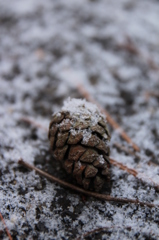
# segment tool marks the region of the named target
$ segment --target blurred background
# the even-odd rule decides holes
[[[142,172],[157,181],[159,177],[159,81],[159,0],[153,0],[97,0],[82,0],[78,1],[68,0],[13,0],[0,1],[0,169],[1,193],[0,210],[7,223],[13,239],[51,239],[73,239],[83,233],[99,227],[119,225],[117,229],[100,233],[98,237],[104,239],[134,239],[151,239],[152,232],[155,240],[159,237],[158,227],[159,217],[152,212],[148,214],[149,209],[143,208],[138,210],[134,206],[126,207],[89,200],[83,202],[79,196],[69,192],[37,176],[33,173],[18,167],[17,160],[22,157],[27,161],[59,177],[64,177],[57,166],[50,167],[50,160],[49,145],[46,132],[20,120],[24,117],[29,118],[47,128],[53,112],[60,109],[64,100],[70,97],[83,98],[78,89],[79,83],[103,107],[108,111],[111,115],[124,129],[141,150],[137,155],[130,155],[120,150],[119,145],[129,148],[128,144],[122,140],[117,131],[109,126],[112,137],[110,144],[111,148],[111,156],[130,167]],[[151,187],[142,184],[132,177],[113,167],[112,172],[112,196],[136,198],[147,201],[158,201],[158,193]],[[0,222],[0,236],[7,237],[3,226]],[[65,206],[61,200],[65,195],[67,200]],[[129,224],[133,228],[129,231],[124,230]]]

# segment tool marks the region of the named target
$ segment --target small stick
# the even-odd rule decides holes
[[[114,229],[116,227],[111,226],[113,227],[105,227],[97,228],[84,234],[78,238],[76,239],[78,240],[82,240],[90,235],[97,233],[99,233],[103,231],[106,231],[110,229]],[[117,225],[116,228],[119,228]]]
[[[83,189],[71,184],[66,182],[51,175],[43,171],[28,163],[23,161],[21,158],[18,162],[21,166],[22,165],[27,168],[31,170],[35,170],[38,174],[45,177],[50,180],[59,184],[62,186],[63,186],[76,191],[89,196],[102,200],[111,201],[120,203],[125,204],[131,203],[136,204],[142,206],[154,207],[158,207],[158,206],[152,203],[144,202],[142,202],[136,199],[132,199],[111,197],[110,195],[101,194],[89,191],[87,191]]]
[[[113,128],[118,130],[119,133],[123,138],[124,139],[130,144],[131,144],[134,149],[134,150],[139,151],[140,151],[139,147],[134,143],[133,142],[130,138],[126,133],[120,126],[110,115],[110,114],[95,101],[84,87],[82,84],[78,84],[77,87],[79,91],[85,98],[93,103],[95,103],[98,107],[103,113],[106,117],[108,122],[110,123]]]
[[[131,168],[129,168],[125,165],[121,164],[123,163],[118,162],[115,160],[111,158],[109,158],[110,163],[115,166],[121,169],[122,170],[123,170],[132,175],[135,177],[137,177],[138,173],[137,171]]]
[[[159,98],[159,93],[158,92],[148,91],[149,92],[145,92],[145,96],[148,101],[150,97],[154,97]]]
[[[8,236],[9,240],[13,240],[9,231],[6,224],[4,219],[1,213],[0,212],[0,217],[3,224],[5,228],[5,230]]]
[[[154,70],[159,70],[159,67],[154,60],[150,57],[145,56],[145,54],[138,49],[133,42],[129,36],[127,36],[126,39],[125,43],[121,44],[118,44],[117,47],[119,49],[123,49],[130,53],[135,55],[138,56],[145,61],[146,61],[147,65],[149,65],[150,68]]]
[[[131,155],[135,155],[136,157],[136,153],[133,151],[124,146],[122,146],[122,145],[118,143],[114,143],[113,146],[117,148],[118,149],[119,149],[124,152]],[[137,157],[138,157],[138,156],[137,155]]]
[[[48,131],[48,129],[42,125],[33,120],[29,119],[31,118],[25,117],[21,117],[20,120],[33,125],[38,128],[40,128],[46,131]]]
[[[156,163],[151,160],[146,164],[151,165],[155,167],[159,167],[159,164]]]
[[[140,174],[135,170],[131,168],[129,168],[121,163],[120,163],[115,160],[111,158],[109,158],[111,164],[119,168],[119,169],[123,170],[132,175],[144,183],[150,184],[151,183],[154,188],[158,190],[159,188],[159,184],[158,184],[152,180],[153,179],[147,177],[146,175],[142,174]],[[149,182],[146,181],[148,180]]]
[[[94,229],[91,231],[87,232],[78,238],[77,239],[77,240],[81,240],[84,239],[89,236],[93,234],[103,232],[101,231],[106,231],[120,229],[124,229],[122,228],[129,230],[129,231],[133,229],[132,228],[131,226],[124,227],[118,226],[112,226],[110,227],[102,227]],[[150,233],[154,235],[155,233],[154,234],[151,230]],[[157,236],[158,238],[158,235]]]

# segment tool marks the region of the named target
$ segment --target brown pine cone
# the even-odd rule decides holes
[[[95,105],[84,100],[78,99],[68,99],[64,104],[64,106],[60,112],[54,114],[52,119],[50,123],[48,136],[50,141],[50,146],[53,153],[54,158],[62,163],[62,165],[68,174],[71,174],[76,181],[79,185],[83,186],[84,189],[94,190],[98,192],[102,189],[103,185],[107,185],[110,180],[109,148],[108,143],[110,137],[104,116],[100,113]]]

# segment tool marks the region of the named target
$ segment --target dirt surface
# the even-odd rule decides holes
[[[0,0],[0,211],[13,239],[76,239],[80,237],[86,239],[159,239],[159,208],[142,207],[132,204],[111,203],[93,199],[64,188],[18,165],[18,161],[21,157],[27,162],[36,166],[63,180],[71,181],[65,173],[53,159],[49,150],[49,143],[46,131],[42,128],[25,122],[21,119],[26,117],[48,128],[52,113],[59,110],[63,106],[63,101],[69,97],[82,98],[76,87],[76,83],[82,83],[91,96],[101,104],[121,126],[140,148],[140,152],[133,154],[123,151],[118,145],[124,146],[128,150],[134,151],[120,136],[118,131],[109,126],[111,134],[111,157],[130,168],[134,168],[139,174],[143,174],[147,183],[143,183],[135,177],[116,167],[112,166],[112,181],[111,196],[117,197],[137,199],[159,205],[159,191],[150,183],[150,179],[159,184],[159,23],[159,1],[155,0],[150,1],[146,0],[134,1],[127,0],[71,1],[61,0],[57,1],[45,0],[5,1]],[[8,239],[4,225],[0,220],[0,239]]]

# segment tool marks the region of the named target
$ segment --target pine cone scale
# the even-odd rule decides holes
[[[68,131],[72,128],[72,124],[71,121],[67,120],[69,119],[65,119],[59,124],[59,128],[60,132],[63,132]]]
[[[55,149],[54,154],[55,159],[59,160],[60,161],[64,160],[64,157],[66,152],[68,148],[68,145],[65,145],[65,146],[61,148],[57,148]]]
[[[70,144],[76,144],[80,141],[81,141],[83,137],[82,133],[76,133],[78,132],[74,133],[70,132],[70,133],[67,143]]]
[[[88,148],[84,154],[80,157],[80,161],[84,162],[91,163],[97,159],[99,155],[98,154],[94,149]]]
[[[56,147],[63,147],[67,141],[69,133],[70,132],[62,133],[58,132],[57,136]]]
[[[74,163],[74,167],[73,174],[74,178],[76,178],[78,184],[82,185],[82,179],[83,181],[82,174],[83,172],[86,167],[86,165],[83,165],[78,162],[76,162]]]
[[[95,176],[96,176],[96,175],[98,171],[99,170],[92,165],[87,165],[85,172],[85,177],[87,178],[91,178]]]
[[[72,172],[74,162],[67,159],[66,158],[66,162],[65,160],[63,167],[64,165],[64,168],[68,174],[71,174]]]
[[[76,146],[71,146],[70,149],[68,158],[69,160],[78,161],[78,160],[86,150],[85,148],[80,145],[74,145]]]
[[[95,135],[91,135],[88,140],[83,139],[83,141],[81,143],[86,146],[90,147],[94,147],[98,145],[100,143],[100,139]]]
[[[103,152],[107,155],[109,155],[109,147],[105,145],[103,141],[101,139],[98,145],[96,145],[96,147],[97,149],[102,151]]]

